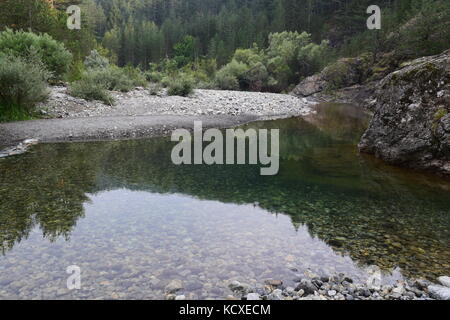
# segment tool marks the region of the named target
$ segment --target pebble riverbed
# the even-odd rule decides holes
[[[37,106],[43,115],[54,118],[65,118],[103,116],[126,116],[149,115],[234,115],[249,114],[263,116],[280,116],[306,115],[312,112],[311,106],[315,103],[304,98],[299,98],[292,95],[254,92],[197,89],[188,97],[168,96],[164,88],[159,95],[150,95],[148,90],[144,88],[138,88],[127,93],[117,92],[110,92],[116,102],[114,106],[107,105],[98,101],[88,101],[68,95],[66,86],[55,86],[50,88],[49,99]]]

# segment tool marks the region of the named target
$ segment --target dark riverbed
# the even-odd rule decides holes
[[[308,121],[298,118],[254,123],[244,127],[265,128],[280,128],[281,157],[279,174],[273,177],[260,176],[259,166],[173,166],[170,160],[172,144],[166,137],[131,141],[48,144],[35,145],[28,154],[0,160],[0,267],[0,298],[132,298],[164,299],[164,288],[171,280],[181,280],[188,298],[222,298],[231,293],[227,287],[232,279],[255,285],[271,278],[290,281],[303,272],[327,275],[342,272],[360,282],[366,281],[368,268],[374,264],[382,269],[385,283],[404,277],[422,277],[434,280],[437,276],[450,274],[450,183],[439,178],[388,166],[372,158],[358,154],[356,145],[367,124],[367,116],[357,109],[344,105],[319,106],[319,114]],[[77,264],[81,269],[81,290],[69,291],[66,287],[66,267]]]

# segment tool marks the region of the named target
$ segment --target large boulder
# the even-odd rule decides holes
[[[360,141],[359,148],[361,152],[372,154],[390,163],[421,169],[436,171],[450,176],[450,49],[442,54],[436,56],[420,58],[407,64],[401,69],[390,74],[381,81],[376,92],[375,114],[367,130]]]
[[[330,91],[348,87],[363,83],[367,78],[370,71],[367,63],[368,61],[368,56],[362,56],[357,58],[343,58],[325,68],[322,72],[306,78],[297,85],[292,92],[292,94],[302,97],[310,96],[323,91]]]
[[[309,77],[305,78],[300,84],[296,86],[292,92],[292,94],[297,95],[295,96],[305,97],[310,96],[316,93],[320,92],[324,90],[326,86],[326,82],[323,78],[321,74],[320,73]]]

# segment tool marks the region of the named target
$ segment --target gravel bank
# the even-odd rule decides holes
[[[66,87],[52,87],[48,101],[39,105],[38,109],[46,119],[0,124],[0,147],[15,146],[26,139],[37,139],[42,142],[77,141],[140,138],[168,134],[175,128],[192,128],[194,121],[203,121],[203,128],[224,128],[264,119],[307,115],[311,113],[314,102],[288,95],[267,93],[227,91],[209,90],[196,90],[192,96],[188,97],[168,96],[163,92],[158,96],[152,96],[145,88],[139,88],[128,93],[111,92],[117,103],[113,106],[106,105],[98,101],[89,101],[69,96]]]
[[[59,142],[118,139],[130,139],[166,135],[176,128],[183,128],[192,129],[195,121],[203,121],[203,128],[223,128],[235,126],[260,119],[258,117],[250,115],[243,115],[238,117],[224,116],[204,116],[154,115],[152,116],[121,116],[99,117],[52,119],[25,121],[0,124],[0,146],[5,146],[16,145],[26,139],[36,139],[40,142]]]
[[[54,118],[65,118],[101,116],[126,116],[149,115],[224,115],[237,116],[241,115],[270,116],[305,115],[311,112],[310,108],[311,102],[306,99],[284,94],[217,90],[196,90],[190,97],[168,96],[164,90],[158,95],[150,95],[147,89],[139,88],[127,93],[115,92],[111,93],[116,102],[114,106],[109,106],[97,101],[91,102],[69,96],[65,87],[53,87],[48,101],[38,106],[44,115]]]

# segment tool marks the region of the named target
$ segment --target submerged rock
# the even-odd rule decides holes
[[[302,279],[295,289],[297,291],[303,290],[304,293],[309,295],[310,294],[314,294],[314,293],[317,289],[317,287],[308,279]]]
[[[382,80],[376,94],[375,113],[368,129],[360,141],[359,148],[361,152],[372,154],[392,164],[401,165],[418,169],[425,169],[450,175],[450,49],[442,54],[435,56],[422,58],[412,61],[402,69],[392,73]]]
[[[444,286],[436,285],[432,285],[428,287],[428,290],[431,296],[436,299],[443,300],[450,300],[450,288]]]
[[[165,287],[165,291],[170,294],[176,293],[176,292],[181,290],[183,289],[183,285],[181,280],[173,280]]]
[[[248,286],[239,282],[240,281],[232,281],[229,285],[230,290],[232,290],[234,292],[245,292],[247,290]]]

